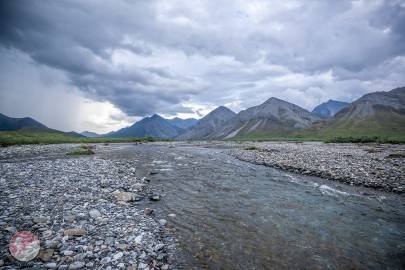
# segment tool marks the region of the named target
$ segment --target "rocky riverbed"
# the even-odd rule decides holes
[[[14,146],[0,149],[0,269],[223,269],[295,269],[307,264],[307,269],[333,269],[339,266],[345,268],[396,269],[403,264],[404,206],[402,195],[349,185],[361,185],[385,191],[404,192],[404,145],[375,145],[296,143],[210,142],[166,142],[168,143],[95,145],[93,156],[66,156],[67,152],[79,149],[80,145],[71,144]],[[26,262],[17,261],[9,252],[8,246],[13,235],[20,231],[31,231],[40,239],[40,250],[36,259]],[[279,168],[304,175],[299,175],[255,164]]]
[[[64,153],[78,148],[78,145],[22,146],[0,148],[0,269],[28,268],[33,269],[146,269],[175,269],[174,256],[176,249],[175,241],[166,227],[166,220],[162,217],[154,216],[153,210],[142,207],[142,201],[157,200],[161,198],[149,188],[147,179],[135,176],[136,170],[131,159],[121,160],[113,160],[97,156],[67,157]],[[28,262],[19,262],[9,254],[8,247],[11,237],[18,231],[30,231],[37,235],[40,241],[41,249],[36,259]],[[97,145],[96,152],[107,146]]]
[[[333,144],[311,143],[250,143],[230,150],[231,155],[241,160],[273,167],[301,174],[321,177],[327,179],[339,181],[352,185],[360,185],[386,191],[390,191],[398,193],[405,193],[405,145],[365,144]]]

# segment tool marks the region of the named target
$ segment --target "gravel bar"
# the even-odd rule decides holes
[[[268,143],[260,142],[256,143],[244,144],[243,148],[239,147],[228,151],[231,155],[241,160],[272,167],[301,174],[321,177],[327,179],[334,180],[353,185],[360,185],[381,190],[405,194],[405,145],[371,144],[335,144],[313,143]]]
[[[166,227],[166,221],[155,216],[152,209],[143,209],[142,201],[160,197],[149,188],[147,179],[136,177],[132,160],[114,160],[98,157],[97,150],[106,146],[97,145],[94,156],[66,157],[65,152],[78,149],[79,145],[65,144],[67,145],[41,145],[15,146],[0,149],[0,248],[0,269],[7,269],[145,269],[175,269],[176,246],[175,241]],[[29,231],[37,235],[40,241],[41,250],[35,259],[27,262],[21,262],[14,259],[10,254],[8,247],[11,237],[18,231]]]

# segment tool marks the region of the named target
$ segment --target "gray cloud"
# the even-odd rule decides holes
[[[109,101],[130,116],[145,116],[156,112],[171,115],[178,113],[192,113],[192,108],[186,104],[201,104],[207,106],[227,104],[236,111],[259,103],[272,96],[283,98],[309,109],[325,99],[334,98],[350,101],[369,91],[384,90],[405,84],[405,1],[386,0],[364,1],[263,1],[259,0],[243,1],[149,1],[22,1],[0,1],[1,46],[29,55],[34,62],[65,73],[68,83],[81,91],[89,98],[98,101]]]

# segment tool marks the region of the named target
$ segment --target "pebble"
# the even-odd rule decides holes
[[[137,244],[141,244],[143,237],[144,236],[140,235],[135,238],[135,243]]]
[[[159,219],[159,221],[158,221],[161,226],[165,226],[167,223],[168,222],[164,219]]]
[[[90,211],[89,214],[91,218],[95,219],[102,216],[101,215],[101,214],[99,210],[95,209],[94,209]]]
[[[116,198],[118,201],[127,202],[131,202],[136,200],[136,194],[129,192],[124,192],[116,191],[112,193]]]
[[[48,222],[48,218],[44,217],[34,217],[33,220],[34,223],[46,223]]]
[[[76,217],[72,215],[66,215],[64,218],[65,221],[70,223],[74,223],[76,219]]]
[[[106,257],[102,258],[100,262],[102,263],[100,264],[106,264],[110,262],[111,260],[111,258],[109,257]]]
[[[86,231],[84,229],[80,228],[75,228],[71,229],[68,229],[64,231],[64,235],[67,236],[82,236],[86,234]]]
[[[69,265],[69,270],[74,270],[83,268],[85,265],[85,263],[83,262],[77,261],[79,262],[73,262],[73,263]]]
[[[128,249],[128,245],[124,244],[118,244],[116,245],[117,249],[124,251]]]
[[[36,256],[44,262],[48,262],[51,258],[54,252],[54,250],[52,249],[47,249],[45,250],[41,250],[38,255],[39,256]]]
[[[149,199],[152,201],[159,201],[161,198],[161,196],[157,194],[153,194],[149,196]]]
[[[123,252],[119,252],[114,255],[112,260],[115,261],[116,261],[122,258],[123,256]]]
[[[54,262],[49,263],[45,264],[45,267],[49,269],[56,269],[57,268],[57,264]]]
[[[63,250],[63,255],[66,256],[72,256],[74,252],[70,250],[65,250],[64,252]]]
[[[148,265],[144,263],[140,263],[138,266],[138,269],[144,269],[148,267]]]

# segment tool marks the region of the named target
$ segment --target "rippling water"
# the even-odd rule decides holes
[[[353,187],[313,177],[301,176],[262,166],[239,161],[227,155],[225,149],[205,148],[185,145],[171,148],[166,145],[114,145],[109,152],[109,156],[119,158],[132,158],[140,176],[147,175],[152,171],[159,173],[148,176],[152,186],[163,194],[163,200],[153,204],[159,218],[167,218],[170,226],[176,228],[175,233],[182,249],[184,269],[405,269],[405,201],[403,196],[373,191],[368,189]],[[166,216],[175,213],[174,217]]]

